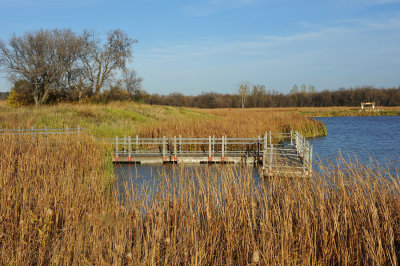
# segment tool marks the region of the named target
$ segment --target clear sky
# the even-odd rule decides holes
[[[241,81],[248,81],[254,84],[263,84],[269,89],[287,93],[295,85],[314,85],[317,90],[345,88],[367,85],[379,87],[396,87],[400,85],[400,0],[336,0],[332,1],[302,0],[163,0],[115,0],[111,1],[99,0],[0,0],[0,39],[7,41],[13,33],[20,35],[27,31],[34,31],[40,29],[69,28],[78,33],[87,28],[104,35],[110,29],[120,28],[139,41],[134,47],[135,57],[131,65],[144,79],[144,89],[151,93],[167,94],[177,92],[193,95],[211,91],[223,93],[237,92],[237,84]],[[0,79],[0,91],[8,91],[10,86],[3,75]]]

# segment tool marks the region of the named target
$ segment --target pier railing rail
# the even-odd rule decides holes
[[[0,136],[3,135],[48,135],[69,134],[79,134],[83,132],[85,128],[83,128],[78,125],[76,128],[71,128],[67,126],[64,128],[36,128],[32,127],[29,129],[23,129],[20,127],[17,129],[6,129],[0,128]]]

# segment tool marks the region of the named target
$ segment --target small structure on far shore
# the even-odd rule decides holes
[[[375,111],[375,102],[361,102],[361,107],[360,111],[362,111],[367,110],[364,108],[369,106],[371,107],[371,111]]]

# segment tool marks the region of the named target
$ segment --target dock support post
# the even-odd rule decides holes
[[[115,144],[116,142],[115,155],[115,160],[118,161],[119,161],[119,157],[118,154],[119,156],[119,152],[118,145],[119,145],[118,140],[118,136],[116,136],[116,140]]]

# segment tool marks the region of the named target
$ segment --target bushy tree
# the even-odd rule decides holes
[[[85,30],[80,36],[68,29],[55,29],[53,30],[41,30],[33,32],[28,32],[21,36],[13,35],[7,43],[0,41],[0,67],[8,73],[8,78],[14,82],[21,80],[27,81],[30,87],[23,92],[33,98],[36,105],[39,106],[47,103],[67,100],[78,100],[85,96],[99,95],[104,88],[114,86],[117,74],[126,71],[126,64],[133,58],[132,45],[137,41],[129,38],[127,34],[118,29],[109,31],[104,42],[94,33]],[[135,76],[136,88],[140,85],[141,79]],[[12,98],[16,97],[17,93],[13,93]]]

